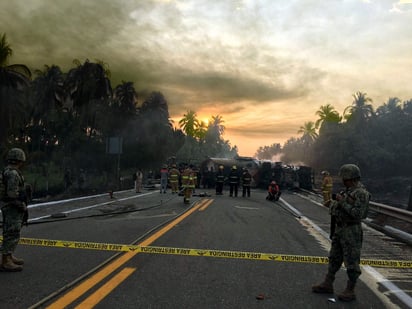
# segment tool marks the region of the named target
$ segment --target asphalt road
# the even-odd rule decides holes
[[[408,308],[408,305],[391,296],[366,272],[356,288],[357,300],[351,303],[331,302],[335,295],[319,295],[311,292],[311,286],[323,279],[328,265],[321,264],[280,262],[229,258],[137,253],[118,253],[110,251],[60,248],[39,246],[19,245],[16,255],[25,259],[24,270],[20,273],[0,273],[0,308],[112,308],[397,308]],[[310,223],[315,223],[326,229],[329,214],[324,209],[290,192],[284,192],[282,197],[286,203],[265,201],[266,192],[253,189],[251,198],[214,196],[212,191],[205,191],[212,196],[192,198],[194,205],[188,213],[189,206],[184,205],[180,196],[152,191],[139,196],[131,192],[118,193],[112,201],[106,196],[66,203],[58,208],[54,205],[30,209],[32,218],[66,211],[68,220],[34,224],[24,227],[22,237],[58,240],[124,244],[134,243],[153,246],[312,256],[328,256],[328,242]],[[337,292],[343,290],[346,283],[346,273],[342,270],[338,273],[335,288]],[[310,221],[297,217],[285,204],[292,206]],[[104,262],[108,263],[92,274],[88,273]],[[406,285],[410,284],[411,278],[407,272]],[[157,226],[156,234],[152,229]]]

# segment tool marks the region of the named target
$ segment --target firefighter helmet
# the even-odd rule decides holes
[[[25,162],[26,160],[26,156],[23,150],[19,148],[13,148],[8,152],[7,157],[7,161],[18,161]]]
[[[222,170],[225,168],[223,167],[225,166],[221,165],[220,164],[219,169],[223,169]]]
[[[359,179],[361,176],[360,170],[358,166],[354,164],[344,164],[340,169],[339,174],[342,178],[344,180]]]
[[[236,165],[233,165],[232,168],[234,170],[238,169],[237,168]]]
[[[320,173],[323,175],[329,175],[329,172],[325,170]]]

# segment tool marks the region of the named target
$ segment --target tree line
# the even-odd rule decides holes
[[[107,141],[114,137],[121,137],[122,144],[120,161],[123,169],[133,168],[156,169],[172,157],[176,157],[182,161],[198,161],[210,156],[221,156],[232,157],[237,155],[237,148],[231,146],[229,141],[223,139],[224,128],[222,116],[212,116],[207,124],[198,120],[195,111],[187,111],[179,122],[180,129],[176,127],[170,117],[168,103],[162,92],[154,91],[140,99],[133,82],[124,81],[112,88],[108,65],[101,61],[86,61],[73,60],[73,67],[64,73],[57,65],[45,65],[43,69],[30,70],[25,64],[8,64],[13,52],[4,33],[0,38],[0,150],[3,155],[12,147],[21,147],[29,154],[30,162],[47,170],[53,164],[63,170],[67,168],[93,170],[116,175],[116,163],[118,156],[108,154]]]
[[[322,105],[316,113],[318,119],[314,121],[309,121],[299,128],[297,133],[302,134],[299,138],[289,138],[282,148],[279,143],[270,146],[260,147],[256,153],[257,157],[268,159],[272,156],[281,154],[281,161],[288,163],[297,163],[307,165],[319,170],[324,169],[331,170],[336,175],[340,166],[346,163],[356,163],[366,175],[388,177],[397,176],[410,176],[412,172],[412,163],[410,159],[412,148],[412,99],[404,101],[396,97],[392,97],[374,110],[372,100],[366,93],[359,91],[353,95],[353,102],[341,114],[330,104]]]
[[[119,157],[107,153],[107,140],[111,137],[122,137],[121,165],[124,170],[137,168],[154,169],[173,157],[182,162],[199,163],[208,157],[225,157],[232,158],[238,155],[238,149],[223,138],[225,128],[223,119],[220,115],[212,116],[207,123],[199,121],[195,111],[189,110],[184,114],[177,127],[170,118],[168,102],[162,93],[154,91],[142,98],[137,92],[133,82],[124,81],[112,88],[108,65],[102,61],[74,60],[72,68],[64,72],[56,65],[46,65],[41,69],[31,70],[24,64],[8,64],[13,52],[4,33],[0,38],[0,152],[4,155],[7,149],[16,146],[21,147],[29,153],[30,162],[35,166],[42,167],[44,174],[48,174],[51,164],[62,170],[66,168],[93,170],[115,175]],[[358,164],[366,174],[385,176],[411,175],[412,169],[408,154],[412,151],[412,100],[402,101],[398,98],[390,98],[375,110],[371,104],[372,100],[363,91],[353,94],[353,102],[341,114],[330,104],[321,106],[316,113],[317,120],[304,123],[297,132],[301,137],[292,137],[282,146],[278,143],[257,149],[255,156],[260,159],[272,159],[277,154],[284,163],[308,165],[316,169],[328,169],[337,172],[339,165],[350,162]]]

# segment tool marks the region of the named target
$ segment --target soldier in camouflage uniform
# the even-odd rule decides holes
[[[343,261],[346,267],[348,279],[346,288],[342,293],[338,294],[338,298],[343,301],[351,301],[355,299],[355,294],[354,290],[356,282],[361,273],[360,265],[359,267],[363,235],[361,224],[361,220],[366,218],[370,194],[360,182],[360,169],[355,164],[345,164],[341,168],[339,173],[342,179],[346,189],[336,196],[332,201],[330,205],[330,213],[332,217],[331,236],[332,243],[329,255],[329,261],[328,272],[323,282],[312,287],[312,291],[316,293],[334,293],[333,284],[336,272],[340,269]]]
[[[27,198],[25,192],[25,188],[24,179],[20,171],[21,168],[26,160],[25,152],[19,148],[12,148],[7,155],[7,163],[8,163],[3,172],[3,179],[5,190],[4,203],[1,208],[3,217],[3,242],[1,248],[2,258],[2,262],[0,267],[0,271],[7,271],[12,272],[21,271],[23,268],[24,261],[14,256],[13,254],[16,248],[20,238],[20,233],[27,210]]]

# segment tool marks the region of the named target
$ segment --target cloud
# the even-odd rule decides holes
[[[412,1],[410,0],[399,0],[398,2],[394,3],[392,7],[391,12],[402,13],[408,12],[412,12]]]
[[[57,64],[64,70],[71,68],[73,59],[102,60],[110,66],[113,87],[123,80],[133,82],[139,94],[140,103],[150,91],[161,91],[167,99],[172,117],[177,118],[190,109],[205,117],[218,114],[222,116],[230,133],[241,141],[240,135],[251,136],[247,143],[258,141],[264,146],[266,137],[272,136],[285,140],[289,136],[294,136],[303,122],[316,120],[315,112],[321,105],[332,104],[339,112],[352,103],[352,94],[358,91],[366,92],[378,105],[392,95],[406,100],[412,97],[410,87],[404,86],[406,80],[412,80],[410,51],[412,47],[409,30],[412,13],[410,1],[381,0],[325,1],[306,0],[274,1],[235,0],[231,1],[113,0],[17,0],[13,1],[0,1],[0,29],[5,32],[14,51],[12,62],[25,64],[34,69],[42,68],[44,64]]]

